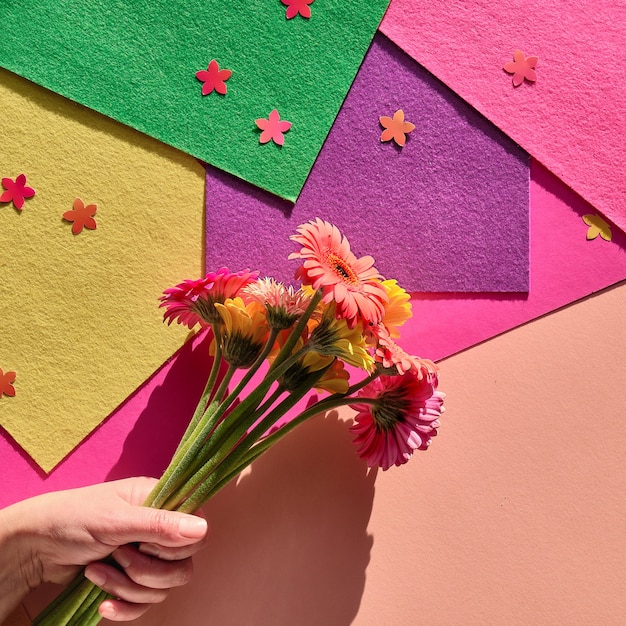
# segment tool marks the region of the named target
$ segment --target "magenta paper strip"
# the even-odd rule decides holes
[[[539,164],[531,162],[531,289],[528,297],[509,295],[461,295],[413,296],[414,317],[404,328],[401,342],[409,352],[436,359],[444,358],[616,283],[626,278],[626,237],[618,231],[611,242],[585,239],[587,228],[580,217],[595,210]],[[132,475],[158,475],[163,470],[201,391],[207,371],[206,354],[208,342],[201,337],[187,345],[164,367],[116,411],[48,476],[44,475],[4,431],[0,429],[0,470],[3,488],[0,492],[0,507],[38,493]]]
[[[206,267],[252,268],[287,282],[291,280],[297,263],[285,260],[294,247],[288,238],[300,224],[318,216],[337,225],[348,237],[357,256],[371,253],[381,274],[395,277],[408,291],[439,292],[525,292],[528,288],[528,193],[529,175],[527,154],[385,37],[377,34],[295,206],[212,167],[207,168],[206,200],[207,204]],[[403,148],[392,143],[381,143],[380,116],[391,116],[402,108],[406,120],[416,125]]]
[[[545,0],[533,2],[506,0],[496,3],[473,0],[451,3],[446,0],[419,2],[415,0],[393,0],[381,25],[381,31],[485,116],[622,229],[626,229],[626,80],[623,45],[626,40],[626,2],[569,2],[565,0]],[[537,56],[536,83],[526,81],[516,88],[511,75],[503,71],[503,66],[512,60],[517,48],[527,56]]]

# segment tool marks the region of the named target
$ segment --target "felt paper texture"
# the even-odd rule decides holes
[[[207,267],[251,268],[289,282],[298,264],[285,261],[295,245],[288,240],[299,224],[318,217],[335,224],[347,236],[357,257],[371,253],[381,274],[395,277],[409,291],[525,292],[528,288],[528,156],[524,151],[381,34],[376,36],[295,207],[212,167],[207,167]],[[381,142],[380,115],[391,116],[401,108],[406,120],[416,125],[403,146]]]
[[[10,205],[0,205],[0,316],[2,332],[0,368],[16,372],[15,397],[0,397],[0,423],[46,472],[53,467],[148,377],[179,347],[186,335],[184,328],[166,328],[157,302],[162,290],[186,277],[199,275],[202,267],[203,170],[196,159],[37,86],[13,74],[0,70],[0,115],[1,175],[13,178],[24,172],[36,192],[19,213]],[[79,196],[86,204],[97,204],[97,228],[72,234],[72,224],[62,218]]]
[[[214,0],[159,0],[147,3],[142,0],[72,0],[60,3],[56,0],[37,0],[29,3],[7,0],[2,7],[3,36],[0,40],[0,65],[44,86],[292,201],[297,197],[384,13],[389,0],[326,0],[315,5],[311,19],[285,18],[285,6],[277,1],[235,4]],[[255,119],[265,117],[274,109],[293,124],[282,149],[276,145],[260,145]],[[206,70],[212,60],[232,72],[225,95],[214,92],[204,96],[196,72]]]
[[[589,242],[586,237],[588,227],[581,217],[595,211],[592,207],[536,161],[531,159],[530,204],[531,208],[530,289],[526,296],[521,297],[516,294],[434,295],[415,295],[412,301],[414,317],[402,331],[402,339],[422,356],[437,359],[451,355],[566,305],[626,278],[626,235],[621,231],[616,231],[610,243],[599,237]],[[622,332],[622,328],[615,328],[616,332]]]
[[[435,359],[447,357],[607,287],[626,278],[626,237],[619,231],[612,242],[601,240],[587,241],[585,235],[587,227],[581,218],[591,207],[534,160],[531,164],[531,291],[528,297],[506,294],[497,297],[492,294],[426,296],[415,294],[412,300],[414,315],[402,329],[401,344],[408,352]],[[43,475],[10,436],[0,430],[0,467],[4,487],[0,492],[0,506],[42,492],[139,474],[160,475],[194,408],[208,374],[208,339],[204,334],[185,344],[175,356],[129,398],[48,476]],[[586,345],[594,355],[603,349],[603,342],[590,334]],[[442,389],[446,390],[445,367],[442,372]],[[614,326],[616,333],[621,330],[619,324]],[[167,329],[174,334],[176,327]]]
[[[426,3],[413,0],[393,0],[380,29],[426,68],[450,87],[623,230],[626,226],[626,174],[623,166],[626,161],[626,68],[623,51],[626,38],[626,2],[571,3],[564,0],[544,0],[540,2],[503,1],[496,4],[475,0],[453,3],[441,0]],[[502,70],[518,48],[526,56],[537,56],[536,82],[513,87],[511,75]]]

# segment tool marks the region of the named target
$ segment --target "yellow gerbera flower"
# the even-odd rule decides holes
[[[238,368],[249,368],[258,357],[264,346],[269,333],[269,329],[266,318],[266,311],[264,306],[254,300],[246,305],[241,297],[227,299],[223,304],[215,303],[215,307],[224,323],[223,336],[223,357],[227,363]]]
[[[333,356],[342,360],[347,364],[369,371],[373,370],[374,364],[372,356],[368,353],[360,322],[351,329],[345,319],[337,319],[335,303],[330,303],[324,310],[321,318],[316,326],[312,329],[307,345],[309,349],[323,356]]]
[[[412,317],[412,307],[409,293],[398,284],[397,280],[392,279],[382,281],[383,286],[387,292],[388,300],[384,305],[385,309],[382,322],[387,329],[391,337],[396,338],[400,337],[399,327]]]

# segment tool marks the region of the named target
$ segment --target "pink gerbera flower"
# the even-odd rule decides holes
[[[174,320],[191,328],[199,323],[203,327],[213,324],[222,324],[222,319],[215,308],[214,303],[223,303],[228,298],[234,298],[244,286],[257,279],[259,273],[245,270],[233,274],[226,268],[222,268],[215,272],[210,272],[204,278],[197,280],[186,280],[172,288],[166,289],[161,299],[160,307],[165,307],[164,320],[170,324]]]
[[[358,258],[351,252],[348,240],[342,235],[337,227],[316,217],[315,220],[299,226],[297,234],[290,237],[301,246],[301,251],[290,254],[289,259],[299,258],[304,260],[302,266],[296,271],[295,278],[316,290],[321,288],[323,296],[323,302],[328,303],[334,300],[337,304],[338,316],[345,318],[351,328],[360,320],[366,323],[379,323],[384,316],[385,304],[388,300],[387,292],[381,282],[382,278],[374,266],[374,260],[370,255]]]
[[[416,450],[425,450],[430,444],[431,438],[435,436],[440,423],[439,418],[444,411],[443,402],[445,394],[436,390],[434,385],[426,378],[419,379],[409,372],[402,376],[382,377],[376,379],[359,392],[358,397],[361,401],[350,406],[358,412],[351,430],[356,436],[354,440],[359,457],[365,460],[369,467],[380,467],[385,471],[393,465],[399,466],[407,462]]]

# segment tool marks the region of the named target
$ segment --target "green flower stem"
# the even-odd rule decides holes
[[[170,490],[170,497],[167,505],[157,504],[162,508],[175,507],[205,480],[224,459],[247,431],[258,419],[257,409],[270,389],[272,384],[305,354],[308,350],[305,346],[282,363],[278,368],[267,374],[263,380],[215,429],[203,450],[202,457],[202,464],[193,476],[174,492]],[[189,465],[199,466],[199,461],[192,461],[178,473],[178,477],[187,472]]]
[[[203,442],[211,431],[215,422],[214,417],[218,411],[217,403],[212,403],[207,409],[186,443],[177,451],[163,474],[144,503],[144,505],[159,508],[172,490],[178,484],[185,469],[192,461]]]
[[[221,335],[219,328],[212,327],[215,340],[215,353],[209,377],[206,384],[193,416],[189,423],[185,432],[178,445],[176,452],[178,452],[193,433],[195,428],[206,410],[210,400],[214,394],[214,389],[221,366],[222,360],[222,350],[220,337]]]
[[[251,447],[248,452],[243,455],[240,464],[239,472],[244,468],[261,454],[273,445],[297,426],[311,417],[334,408],[347,405],[354,403],[355,399],[351,397],[344,396],[338,397],[330,396],[306,409],[293,419],[288,422],[275,432],[260,440],[259,443]],[[366,402],[370,399],[359,399],[359,402]]]
[[[226,428],[226,433],[218,422],[228,408],[237,398],[263,363],[273,346],[279,333],[278,329],[272,328],[263,350],[235,388],[221,404],[212,421],[213,426],[217,425],[209,443],[209,447],[205,448],[201,456],[197,455],[198,449],[194,445],[194,454],[187,464],[184,459],[173,459],[166,471],[167,478],[163,485],[154,488],[159,490],[158,496],[150,500],[150,506],[163,506],[168,497],[175,496],[174,491],[182,482],[179,478],[184,474],[189,478],[192,471],[196,472],[212,455],[212,450],[222,446],[231,439],[233,428]],[[292,366],[307,351],[303,349],[288,359],[289,366],[271,369],[257,389],[267,381],[269,382],[263,396],[267,393],[272,383]],[[290,334],[288,341],[295,336],[290,349],[292,350],[306,322],[317,306],[321,292],[316,302],[314,297],[307,310]],[[177,473],[175,469],[169,470],[175,464],[184,468],[176,476],[177,483],[175,485],[173,475]],[[256,390],[248,396],[242,404],[251,400]],[[237,422],[231,414],[228,421],[232,424]],[[220,397],[221,386],[214,397]],[[233,412],[242,408],[241,403]],[[280,349],[279,358],[284,350]],[[299,324],[303,321],[302,325],[298,331]],[[180,500],[180,495],[173,500]],[[246,408],[251,409],[250,402]],[[195,434],[189,438],[196,438]],[[257,400],[256,406],[261,402]]]
[[[67,623],[67,626],[86,626],[93,623],[94,615],[94,609],[98,619],[97,623],[101,620],[97,610],[100,604],[101,600],[105,598],[108,594],[96,586],[93,586],[88,595],[81,604],[78,610],[75,611],[71,618]]]
[[[83,619],[78,626],[96,626],[102,619],[98,611],[98,609],[103,600],[113,597],[111,595],[101,589],[100,592],[94,599],[90,607],[90,610],[84,615]]]
[[[32,622],[31,626],[68,626],[73,616],[81,607],[96,586],[82,576],[76,578],[76,584],[69,587]]]
[[[204,450],[204,458],[210,458],[223,447],[227,447],[227,442],[232,441],[235,434],[240,434],[235,441],[249,429],[259,417],[256,412],[274,383],[309,350],[305,346],[282,363],[279,367],[268,373],[255,389],[250,392],[228,415],[226,419],[219,424]]]
[[[367,385],[380,376],[380,372],[378,370],[374,370],[371,374],[364,378],[359,382],[349,387],[345,394],[333,394],[336,396],[342,395],[343,397],[351,396],[358,391]]]
[[[180,448],[180,454],[175,455],[155,489],[155,496],[150,498],[149,505],[160,507],[180,484],[188,478],[198,465],[203,464],[207,458],[199,454],[208,436],[212,433],[219,442],[218,430],[219,422],[229,407],[236,399],[262,364],[272,348],[279,331],[272,329],[262,351],[235,388],[218,406],[215,400],[226,394],[227,388],[236,370],[233,366],[230,366],[220,386],[213,396],[213,403],[206,409],[212,413],[210,420],[206,421],[203,415],[199,422],[202,426],[190,434],[185,445]]]
[[[212,471],[208,477],[196,476],[194,481],[188,487],[187,493],[192,494],[184,501],[177,501],[176,506],[177,510],[195,511],[207,501],[233,478],[252,462],[253,458],[244,462],[250,449],[278,420],[307,394],[330,366],[311,373],[298,389],[293,391],[264,418],[246,434],[246,430],[238,432],[239,439],[235,443],[230,451]],[[258,411],[256,416],[248,421],[249,425],[247,430],[256,422],[262,413]],[[263,406],[271,407],[273,402],[266,402]],[[276,392],[274,396],[278,397]]]

